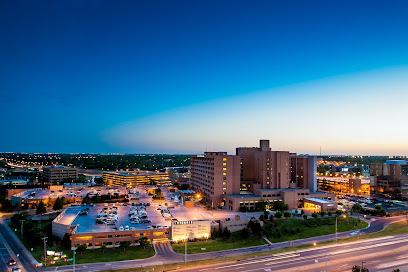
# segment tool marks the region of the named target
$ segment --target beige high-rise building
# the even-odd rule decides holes
[[[191,174],[191,186],[197,191],[201,193],[204,200],[209,204],[215,206],[222,205],[223,207],[226,196],[230,194],[240,194],[240,173],[241,169],[240,164],[241,159],[239,156],[227,155],[227,152],[205,152],[203,157],[195,155],[191,156],[190,170]]]
[[[269,144],[269,140],[260,140],[260,147],[240,147],[236,149],[236,155],[242,157],[242,171],[241,180],[243,188],[247,187],[251,191],[258,189],[280,189],[289,188],[290,178],[289,171],[290,173],[290,157],[288,151],[271,151]]]

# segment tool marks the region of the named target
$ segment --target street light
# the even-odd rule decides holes
[[[338,218],[336,215],[335,228],[335,241],[337,244],[337,224]],[[345,218],[348,216],[344,215],[341,217]]]
[[[363,270],[363,266],[365,262],[366,261],[362,261],[361,272],[365,271]]]
[[[21,228],[21,240],[23,240],[23,225],[25,220],[20,220]]]
[[[325,272],[327,272],[327,253],[325,249],[322,249],[324,253],[325,257]],[[313,246],[316,246],[318,244],[314,243],[313,242]]]
[[[187,264],[187,244],[188,236],[187,234],[185,241],[185,264]]]
[[[49,237],[43,237],[45,238],[41,238],[44,242],[44,266],[46,266],[46,239]]]

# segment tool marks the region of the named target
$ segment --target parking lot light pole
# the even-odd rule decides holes
[[[361,272],[363,272],[363,266],[365,262],[366,261],[362,261]]]

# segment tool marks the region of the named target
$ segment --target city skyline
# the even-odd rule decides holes
[[[408,3],[396,0],[392,5],[379,1],[328,2],[324,1],[286,3],[274,1],[260,1],[256,4],[248,1],[183,1],[173,2],[155,1],[143,2],[125,1],[120,3],[98,2],[48,2],[41,5],[27,1],[19,2],[6,2],[0,4],[1,31],[7,42],[0,44],[4,64],[0,69],[0,112],[3,117],[0,138],[0,152],[55,153],[161,153],[200,154],[206,151],[226,151],[232,155],[238,146],[256,146],[259,139],[270,139],[272,150],[284,150],[305,154],[321,154],[362,155],[408,155],[405,122],[408,81],[407,24],[405,12]]]

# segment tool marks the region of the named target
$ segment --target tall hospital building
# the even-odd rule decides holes
[[[333,204],[334,194],[316,191],[317,184],[316,173],[316,156],[301,156],[285,151],[272,151],[269,145],[269,140],[260,140],[260,147],[238,147],[235,155],[229,155],[225,152],[205,152],[203,156],[191,156],[191,186],[201,193],[207,204],[214,206],[224,206],[234,211],[255,209],[255,204],[259,201],[264,201],[272,205],[274,201],[284,201],[292,209],[300,207],[307,203],[314,203],[329,211]]]

